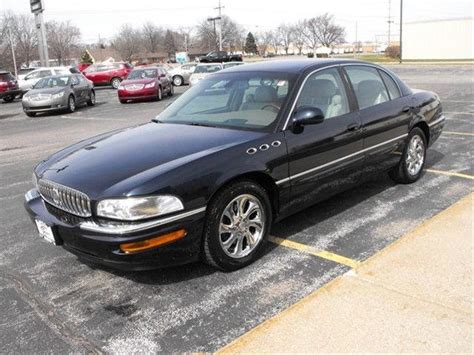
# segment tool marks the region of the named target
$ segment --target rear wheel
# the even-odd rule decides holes
[[[420,128],[416,127],[411,130],[411,131],[408,137],[408,142],[405,147],[400,161],[396,167],[389,173],[390,177],[395,181],[399,183],[408,184],[412,183],[418,180],[422,174],[426,158],[426,146],[427,146],[425,134]]]
[[[121,79],[117,77],[116,77],[111,80],[111,84],[114,89],[118,89],[120,85],[121,81]]]
[[[172,85],[170,85],[169,92],[168,91],[168,96],[170,97],[174,95],[174,86]]]
[[[68,109],[67,107],[68,112],[73,113],[75,111],[76,107],[76,105],[74,97],[71,94],[68,99]]]
[[[173,77],[173,85],[175,86],[179,86],[183,85],[184,80],[182,79],[184,78],[179,75],[177,75]]]
[[[96,102],[96,98],[95,93],[94,91],[91,91],[89,99],[87,102],[87,105],[90,106],[94,106]]]
[[[217,268],[229,271],[236,270],[250,264],[258,258],[262,249],[264,239],[270,228],[272,221],[272,213],[270,201],[264,188],[251,180],[242,180],[234,183],[225,188],[216,195],[209,205],[205,224],[203,249],[206,262]]]
[[[120,103],[122,104],[126,104],[127,102],[127,100],[119,99]]]
[[[4,102],[9,103],[13,101],[15,97],[16,96],[10,95],[8,95],[4,97],[3,100]]]
[[[36,113],[34,112],[26,112],[26,115],[29,117],[35,117],[36,115]]]

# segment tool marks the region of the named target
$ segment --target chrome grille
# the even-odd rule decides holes
[[[91,217],[91,205],[89,197],[83,193],[68,187],[46,180],[38,180],[38,190],[44,200],[55,207],[62,210],[80,217]]]

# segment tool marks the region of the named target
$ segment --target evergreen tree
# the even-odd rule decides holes
[[[255,38],[251,32],[249,32],[246,39],[244,51],[247,53],[256,54],[258,50],[257,49]]]
[[[85,50],[81,56],[80,59],[81,63],[86,63],[93,64],[94,61],[89,51],[87,50]]]

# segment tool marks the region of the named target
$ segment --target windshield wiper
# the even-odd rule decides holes
[[[188,123],[184,123],[187,125],[197,126],[206,127],[216,127],[218,126],[214,125],[198,122],[190,122]]]
[[[157,118],[154,118],[153,117],[152,122],[161,123],[165,123]]]

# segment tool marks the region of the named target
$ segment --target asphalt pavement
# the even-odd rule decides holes
[[[155,351],[175,352],[194,351],[215,351],[334,279],[350,270],[352,266],[369,258],[398,239],[407,232],[472,192],[473,171],[472,160],[474,110],[473,79],[473,65],[404,65],[390,67],[412,87],[436,91],[440,95],[447,118],[446,130],[427,154],[427,170],[420,181],[412,185],[396,185],[385,175],[375,176],[372,181],[316,205],[275,225],[272,230],[273,242],[266,243],[266,252],[261,259],[244,269],[230,273],[223,273],[199,263],[173,268],[143,272],[119,272],[81,262],[61,248],[52,246],[41,240],[23,208],[23,195],[32,186],[31,175],[34,165],[55,151],[76,141],[104,132],[147,122],[158,114],[172,98],[161,101],[121,105],[114,90],[107,88],[97,90],[97,106],[84,107],[72,114],[57,114],[29,118],[23,114],[20,103],[0,104],[0,220],[2,227],[0,234],[0,352]],[[186,89],[178,88],[176,97]]]

